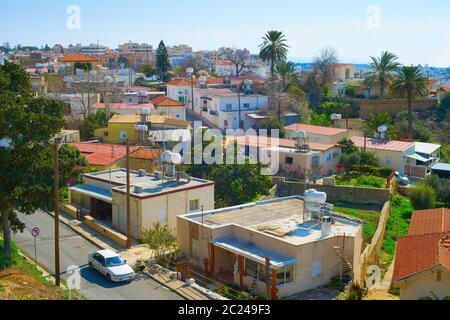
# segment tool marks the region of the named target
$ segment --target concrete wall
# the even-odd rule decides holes
[[[400,112],[408,110],[407,101],[403,99],[381,99],[379,100],[360,100],[360,116],[363,118],[367,118],[370,114],[381,113],[387,113],[393,116]],[[417,111],[429,110],[437,105],[437,100],[431,99],[418,99],[414,101],[413,109]]]
[[[441,271],[440,280],[439,282],[438,271],[433,272],[429,271],[424,274],[418,275],[415,277],[408,279],[407,282],[400,286],[400,300],[417,300],[426,297],[432,297],[431,291],[441,299],[445,297],[450,295],[450,273],[445,271]]]
[[[83,223],[92,229],[125,248],[127,247],[127,237],[103,225],[90,216],[86,216],[84,219]]]
[[[390,189],[377,189],[356,187],[338,186],[328,186],[309,183],[306,189],[315,189],[327,193],[328,197],[328,202],[332,203],[341,202],[345,202],[357,204],[370,204],[383,206],[385,202],[390,201]],[[271,179],[274,184],[278,185],[277,196],[282,197],[296,195],[303,195],[305,190],[305,184],[302,182],[290,182],[285,180],[285,178],[275,177]]]

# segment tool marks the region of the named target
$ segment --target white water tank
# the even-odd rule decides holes
[[[388,132],[388,127],[385,125],[381,125],[383,126],[378,127],[378,131],[380,135],[381,140],[382,139],[385,139],[386,135],[387,130]]]
[[[328,237],[332,235],[332,220],[331,216],[323,216],[321,219],[321,237],[324,238]]]
[[[151,111],[149,108],[141,108],[140,110],[140,114],[143,115],[150,115]]]
[[[308,202],[320,204],[325,204],[327,200],[327,194],[323,192],[320,192],[314,189],[310,189],[310,190],[305,191],[304,196],[305,201]]]
[[[161,156],[161,160],[165,163],[172,164],[181,164],[182,160],[182,158],[180,154],[169,151],[165,151]]]
[[[146,125],[139,125],[139,124],[135,126],[135,131],[138,132],[148,132],[149,130],[148,126]]]
[[[339,114],[333,113],[335,114],[332,114],[330,118],[331,118],[332,121],[335,121],[342,120],[342,116],[343,115]]]

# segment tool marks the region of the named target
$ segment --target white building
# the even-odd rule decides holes
[[[223,130],[230,129],[239,129],[239,118],[243,123],[243,128],[246,129],[252,127],[246,115],[248,113],[253,113],[261,111],[268,107],[268,98],[269,97],[257,94],[250,94],[233,92],[229,89],[196,89],[194,92],[194,111],[201,116],[214,124],[219,128]]]
[[[148,53],[153,53],[153,49],[152,45],[147,44],[143,43],[142,44],[129,42],[121,45],[119,45],[119,49],[120,53],[125,54]]]
[[[107,47],[102,45],[96,44],[91,44],[88,46],[82,46],[80,50],[80,53],[89,55],[94,56],[102,56],[107,55],[110,49]]]

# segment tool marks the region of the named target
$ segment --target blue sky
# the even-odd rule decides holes
[[[86,44],[99,42],[112,47],[129,40],[150,43],[155,46],[162,38],[168,45],[184,43],[190,44],[195,50],[217,48],[221,46],[245,47],[255,53],[266,30],[275,29],[284,31],[290,43],[290,59],[308,60],[323,47],[330,46],[337,48],[341,62],[366,62],[369,55],[378,55],[383,49],[395,52],[405,64],[426,64],[450,67],[450,21],[448,17],[450,2],[441,0],[370,0],[315,0],[229,0],[225,1],[209,0],[70,0],[0,0],[0,43],[36,45],[61,43],[65,45],[80,43]],[[78,5],[81,11],[81,29],[69,30],[66,25],[69,16],[66,12],[69,5]],[[370,6],[376,6],[375,11],[367,12]]]

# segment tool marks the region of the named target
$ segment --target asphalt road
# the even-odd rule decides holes
[[[88,254],[99,249],[73,231],[64,224],[60,224],[60,251],[61,273],[62,280],[67,280],[68,275],[66,271],[69,266],[76,266],[80,267],[81,280],[81,293],[90,300],[183,300],[180,296],[170,291],[156,282],[144,275],[138,275],[136,279],[130,283],[118,284],[109,282],[102,276],[96,272],[89,270],[87,263]],[[40,230],[40,234],[36,241],[37,245],[37,258],[38,262],[51,272],[54,272],[54,221],[51,216],[42,212],[38,212],[30,216],[20,215],[19,218],[26,224],[26,228],[22,234],[14,234],[13,238],[17,245],[30,256],[34,258],[34,240],[31,234],[32,227],[38,227]]]

